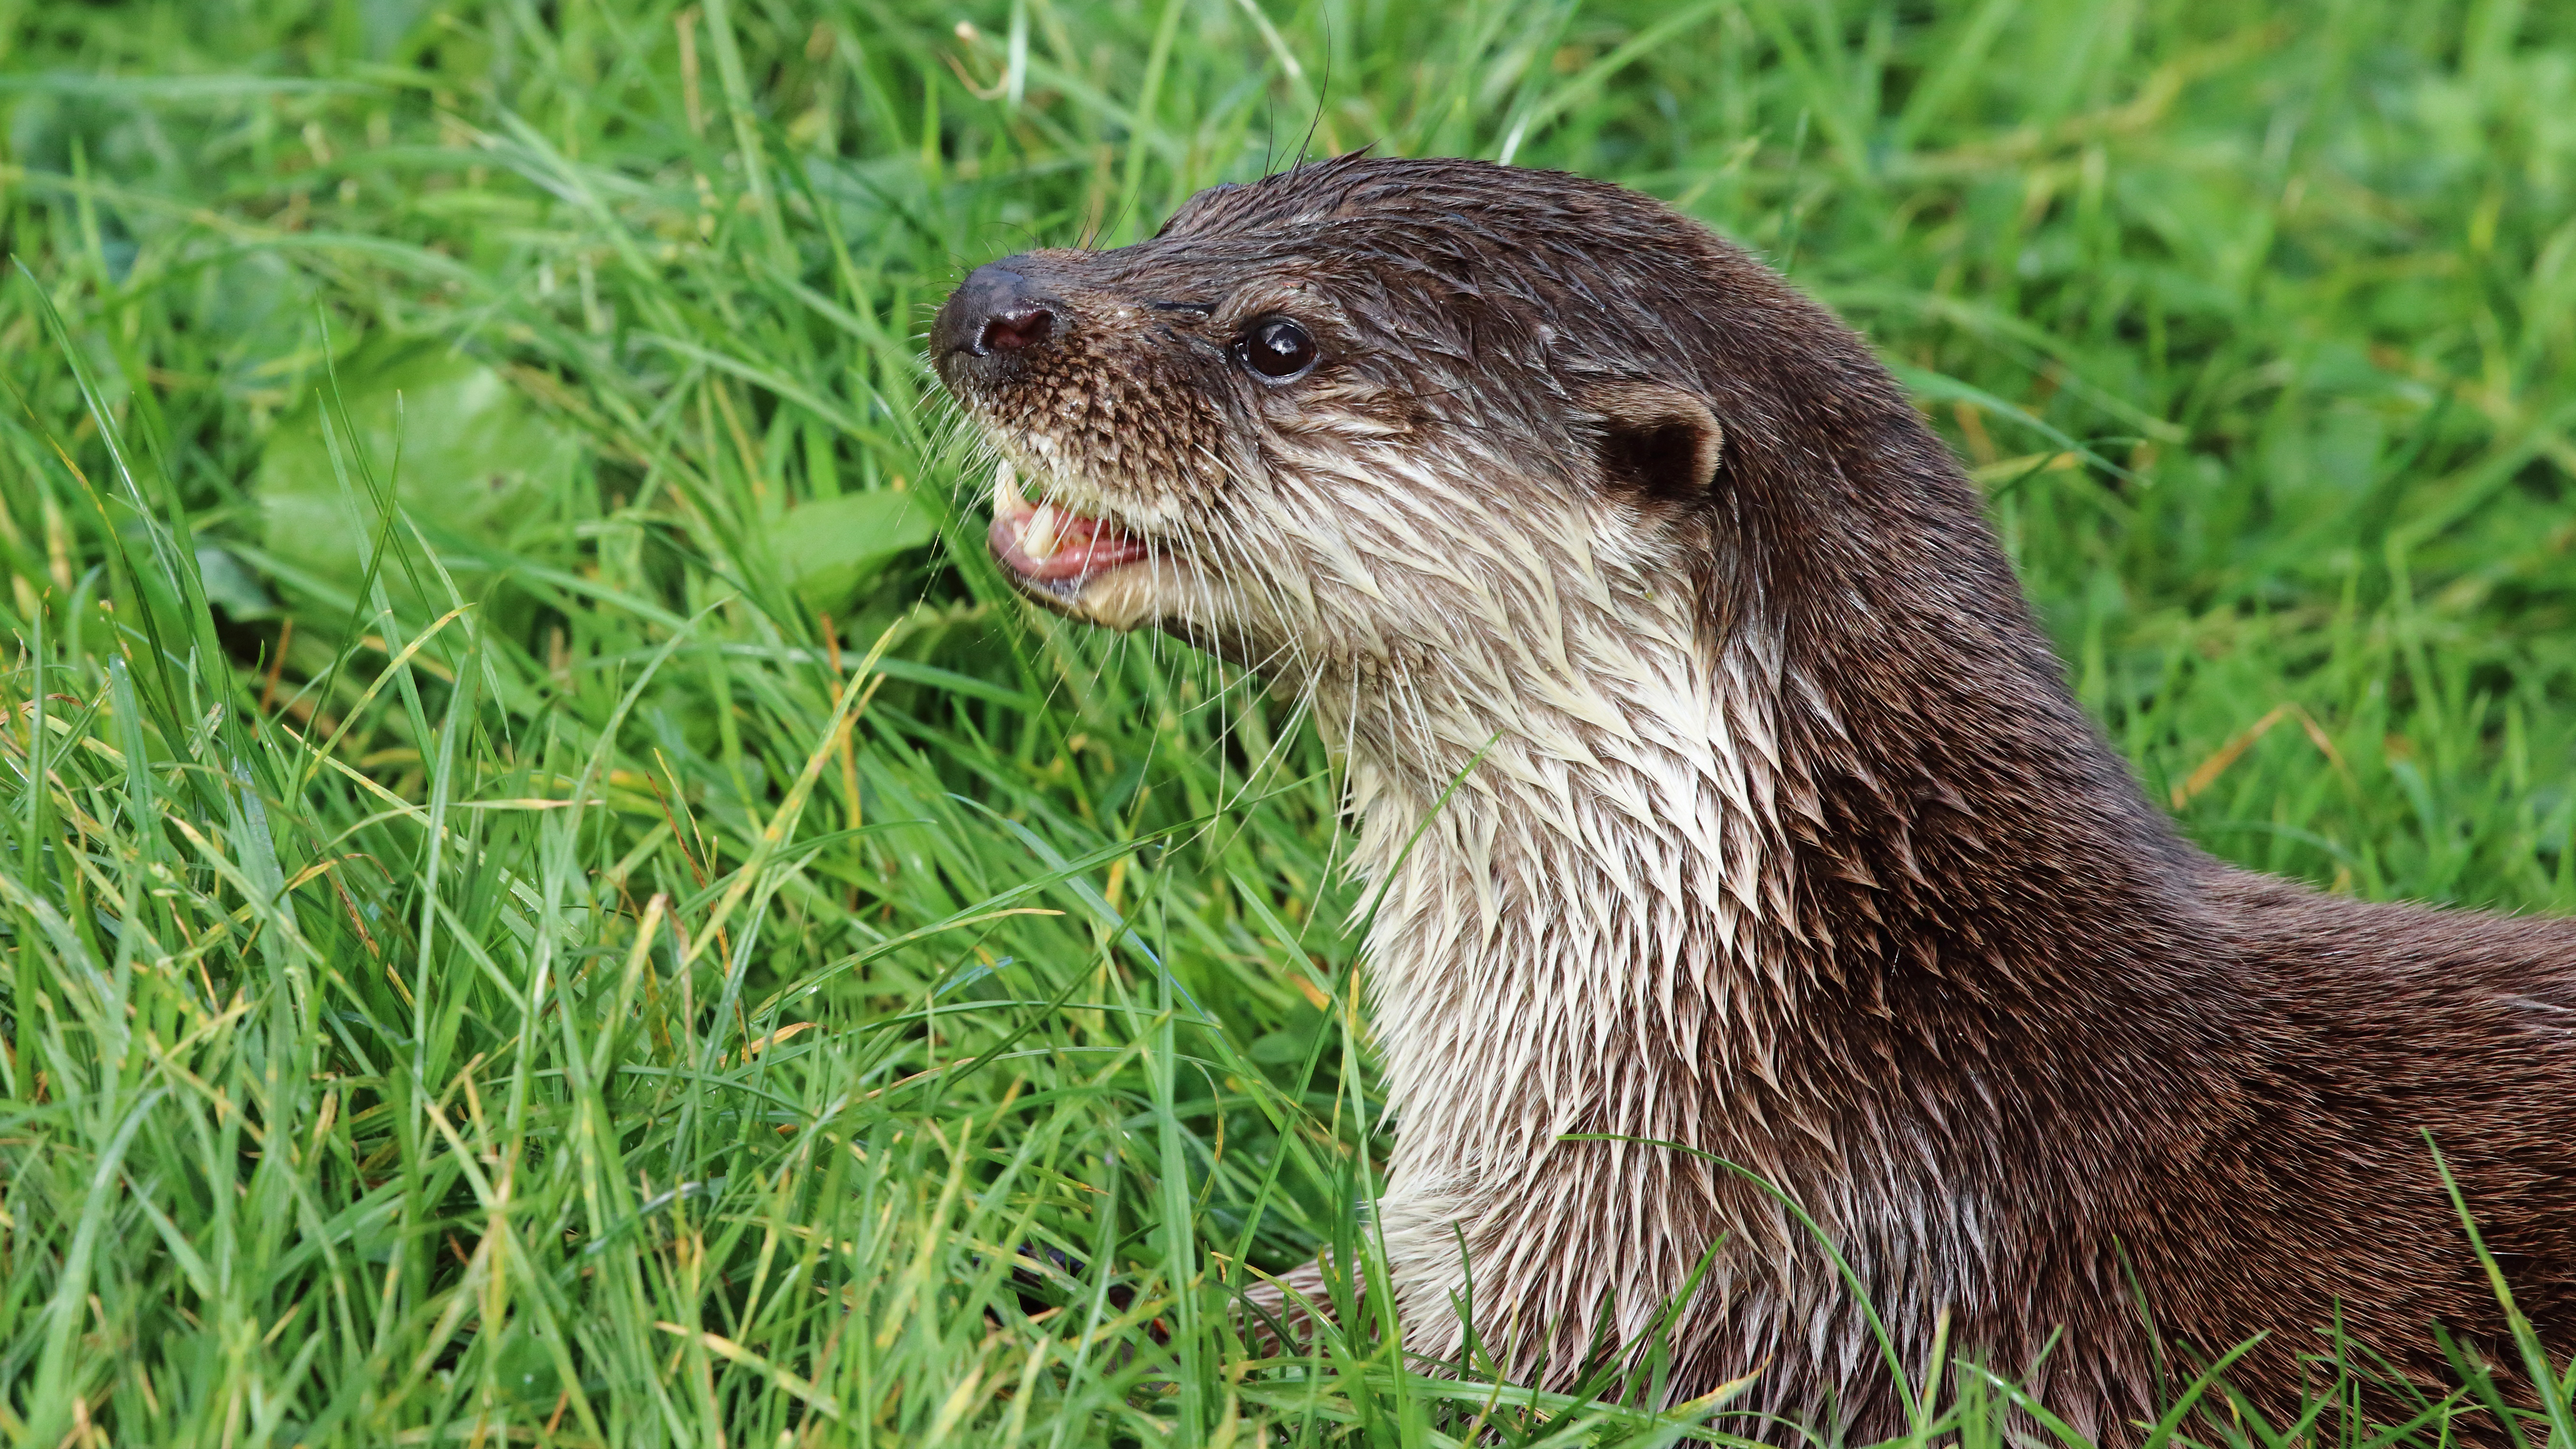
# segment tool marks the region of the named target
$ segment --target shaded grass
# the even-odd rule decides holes
[[[1197,187],[1358,143],[1567,166],[1660,193],[1757,248],[1864,325],[1973,466],[2088,707],[2209,849],[2351,893],[2557,911],[2575,907],[2576,299],[2576,28],[2557,6],[2342,4],[1594,5],[867,3],[0,3],[0,226],[22,271],[0,288],[0,629],[0,946],[0,1425],[16,1442],[888,1444],[1670,1442],[1746,1427],[1709,1402],[1672,1415],[1423,1378],[1367,1333],[1276,1372],[1243,1372],[1229,1286],[1330,1246],[1364,1260],[1375,1115],[1322,751],[1246,686],[1163,640],[1093,638],[1023,614],[990,573],[915,335],[964,266],[1033,243],[1133,239]],[[940,538],[837,581],[795,573],[800,534],[869,552],[902,492]],[[1963,1369],[1919,1437],[1994,1444],[2010,1387]],[[525,414],[392,392],[422,348]],[[1008,1253],[1025,1243],[1086,1266],[1019,1291]],[[578,465],[538,476],[508,437],[574,439]]]

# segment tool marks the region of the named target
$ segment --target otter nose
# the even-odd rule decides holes
[[[977,357],[1023,351],[1046,344],[1061,328],[1062,303],[1041,293],[1027,276],[1002,262],[977,267],[944,305],[934,331],[934,346],[942,356],[959,353]]]

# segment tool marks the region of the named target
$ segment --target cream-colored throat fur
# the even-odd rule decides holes
[[[1367,940],[1374,1027],[1398,1134],[1387,1192],[1377,1208],[1412,1349],[1448,1358],[1461,1346],[1456,1303],[1472,1289],[1485,1349],[1516,1375],[1570,1368],[1605,1310],[1618,1337],[1634,1339],[1706,1249],[1714,1204],[1661,1149],[1557,1141],[1583,1131],[1699,1143],[1713,1083],[1764,1029],[1740,995],[1763,987],[1756,930],[1787,915],[1789,883],[1778,817],[1780,766],[1774,726],[1782,672],[1775,640],[1743,622],[1719,634],[1662,559],[1625,569],[1576,531],[1546,590],[1514,589],[1512,632],[1444,631],[1449,648],[1384,658],[1317,693],[1319,720],[1347,749],[1350,806],[1361,820],[1352,859],[1379,908]],[[1532,619],[1532,592],[1557,608],[1552,618]]]

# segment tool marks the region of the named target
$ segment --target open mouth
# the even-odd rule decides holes
[[[1070,512],[1052,503],[1032,505],[1022,494],[1015,469],[1005,462],[997,472],[992,503],[993,519],[987,540],[994,557],[1026,587],[1071,606],[1093,581],[1115,569],[1149,558],[1148,544],[1109,521]]]

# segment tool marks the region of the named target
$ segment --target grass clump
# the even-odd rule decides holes
[[[1323,755],[1245,685],[1169,644],[1096,638],[1027,616],[994,578],[940,440],[915,334],[965,265],[1031,244],[1135,238],[1197,187],[1360,143],[1569,167],[1659,193],[1748,243],[1862,323],[1973,465],[2088,706],[2211,850],[2351,893],[2547,911],[2576,907],[2576,124],[2576,14],[2508,3],[1698,4],[769,0],[195,0],[79,6],[0,0],[0,380],[0,1430],[26,1444],[1216,1444],[1677,1443],[1735,1429],[1717,1402],[1661,1413],[1427,1378],[1365,1334],[1292,1371],[1244,1373],[1228,1286],[1332,1244],[1358,1256],[1378,1137]],[[2008,1387],[1962,1373],[1919,1437],[1991,1444]],[[1019,1244],[1064,1255],[1029,1301],[1009,1276]]]

